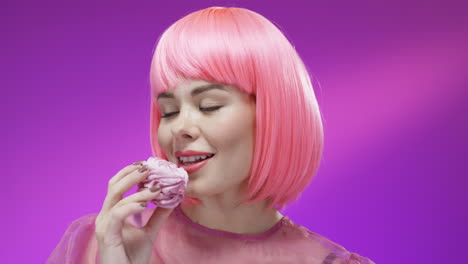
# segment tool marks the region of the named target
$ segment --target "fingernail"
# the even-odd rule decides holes
[[[138,170],[140,173],[145,171],[149,168],[146,166],[144,166]]]
[[[147,206],[147,202],[144,202],[140,203],[140,206],[146,208]]]
[[[156,185],[150,188],[151,193],[152,192],[158,192],[156,191],[160,190],[160,186],[158,185]]]
[[[137,166],[142,164],[142,161],[139,161],[132,164],[133,165]]]

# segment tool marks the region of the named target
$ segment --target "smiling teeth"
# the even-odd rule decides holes
[[[203,156],[198,156],[182,157],[178,157],[179,160],[184,163],[197,161],[198,160],[205,159],[209,157],[213,156],[213,154],[209,155]]]

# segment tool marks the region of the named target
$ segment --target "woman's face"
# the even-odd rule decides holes
[[[214,153],[213,157],[207,160],[205,165],[196,171],[189,173],[189,182],[185,193],[192,197],[198,198],[231,192],[235,195],[244,188],[243,181],[247,178],[251,165],[253,154],[255,138],[255,101],[254,97],[240,91],[236,87],[216,84],[198,80],[184,82],[174,89],[167,91],[166,96],[159,96],[158,103],[162,112],[162,116],[158,131],[158,141],[169,161],[180,165],[176,152],[182,152],[190,150],[201,152]]]

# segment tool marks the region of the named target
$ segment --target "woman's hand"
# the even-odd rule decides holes
[[[123,195],[134,186],[144,181],[148,174],[148,168],[141,165],[141,161],[124,168],[109,180],[107,194],[102,208],[95,221],[96,231],[96,237],[98,242],[100,262],[104,264],[111,263],[121,264],[148,263],[152,253],[152,249],[160,228],[173,209],[160,208],[156,208],[154,212],[145,226],[138,228],[125,221],[127,217],[145,210],[147,203],[155,198],[160,192],[159,187],[152,190],[146,189],[122,199]]]

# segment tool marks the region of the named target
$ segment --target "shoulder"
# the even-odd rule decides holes
[[[97,242],[95,238],[95,220],[98,214],[90,214],[81,217],[71,222],[58,243],[47,260],[46,264],[61,263],[94,263],[97,255]]]
[[[288,240],[293,241],[296,247],[308,253],[305,254],[312,254],[317,258],[322,259],[322,264],[375,264],[373,261],[356,253],[349,251],[343,246],[333,241],[322,235],[312,231],[305,227],[295,223],[286,216],[283,222],[282,232],[288,236]]]

